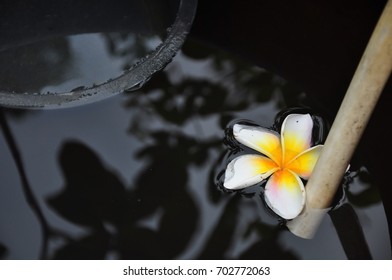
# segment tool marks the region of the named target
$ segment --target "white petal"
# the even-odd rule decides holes
[[[285,219],[292,219],[298,216],[301,212],[304,206],[305,202],[305,191],[304,186],[302,182],[298,176],[292,172],[288,170],[276,171],[270,178],[269,178],[265,188],[264,198],[269,207],[278,215]]]
[[[281,162],[281,148],[280,137],[278,133],[272,130],[256,126],[252,126],[237,124],[233,125],[233,134],[236,140],[244,145],[253,149],[265,155],[273,160],[278,164],[282,163]]]
[[[275,162],[268,158],[260,155],[243,155],[238,157],[231,161],[228,165],[225,173],[224,186],[225,188],[235,190],[245,188],[256,184],[260,182],[269,176],[278,169],[278,168]]]
[[[284,163],[288,163],[290,161],[296,156],[301,153],[310,148],[311,144],[312,137],[313,121],[309,114],[292,114],[287,116],[282,125],[281,131],[281,135],[282,147],[284,156]]]

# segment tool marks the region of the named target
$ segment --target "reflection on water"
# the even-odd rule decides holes
[[[270,126],[278,112],[288,107],[311,106],[307,95],[275,75],[222,52],[189,40],[183,50],[165,70],[155,75],[140,91],[121,95],[94,104],[64,110],[27,112],[18,119],[7,111],[6,116],[23,162],[28,181],[37,203],[33,207],[25,199],[18,171],[4,135],[0,139],[0,257],[10,259],[58,258],[63,259],[252,259],[341,259],[354,256],[341,233],[350,232],[362,247],[368,245],[373,258],[390,259],[390,246],[386,219],[377,189],[362,163],[352,163],[352,181],[347,183],[347,204],[356,211],[352,213],[353,226],[362,225],[356,231],[351,228],[335,229],[336,220],[326,217],[313,240],[300,239],[287,231],[271,213],[267,212],[256,190],[243,194],[223,194],[214,183],[224,159],[226,148],[223,144],[224,128],[234,119],[251,119],[264,126]],[[112,51],[121,53],[121,41],[113,40]],[[127,59],[120,60],[113,54],[113,64],[127,66]],[[46,227],[37,217],[33,208],[42,210]],[[95,69],[104,72],[108,69]]]
[[[50,93],[68,92],[81,86],[88,87],[106,82],[121,75],[139,60],[154,50],[162,41],[158,35],[144,35],[133,33],[103,33],[83,34],[53,38],[6,50],[0,51],[0,91],[5,91],[22,93],[26,92],[33,93]]]

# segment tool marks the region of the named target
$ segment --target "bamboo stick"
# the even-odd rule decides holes
[[[339,186],[359,141],[366,127],[371,115],[392,70],[392,0],[389,0],[386,4],[360,61],[333,123],[320,156],[312,174],[306,186],[306,206],[301,215],[287,223],[288,229],[297,236],[304,238],[312,238],[329,207],[334,196]]]

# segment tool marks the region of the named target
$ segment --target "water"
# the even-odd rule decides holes
[[[37,203],[33,208],[26,200],[18,171],[4,135],[0,136],[0,255],[6,259],[36,259],[44,257],[51,259],[238,259],[346,259],[347,256],[330,216],[326,216],[314,238],[310,240],[300,239],[284,229],[277,218],[267,211],[256,190],[242,195],[222,192],[216,185],[215,179],[225,160],[226,147],[223,142],[226,126],[235,119],[247,119],[267,127],[273,124],[276,114],[287,108],[312,106],[310,96],[275,74],[240,60],[232,55],[188,39],[183,49],[163,71],[153,76],[140,90],[122,94],[93,104],[63,110],[37,111],[6,110],[6,117],[22,159],[29,185]],[[374,180],[367,170],[366,160],[353,162],[344,202],[354,209],[373,258],[378,259],[389,259],[391,255],[386,217]],[[46,228],[37,215],[37,207],[43,212]],[[112,63],[122,64],[113,56]]]
[[[90,7],[91,3],[83,4],[65,3],[60,10],[49,3],[37,11],[34,6],[27,10],[28,17],[16,22],[12,14],[21,15],[27,11],[16,4],[7,9],[0,25],[0,33],[2,37],[0,44],[0,59],[5,68],[0,92],[0,105],[13,108],[46,109],[71,107],[95,102],[126,91],[138,90],[152,75],[161,70],[170,62],[182,45],[190,29],[196,10],[197,0],[183,1],[175,0],[161,1],[151,0],[147,1],[135,0],[127,2],[119,1],[115,2],[105,1],[98,6]],[[100,30],[100,35],[105,37],[105,42],[101,42],[91,34],[96,30]],[[108,59],[108,55],[116,57],[121,60],[122,66],[112,58]],[[8,26],[12,26],[13,32],[9,32]],[[73,19],[67,18],[71,12]],[[106,73],[100,69],[107,69]],[[101,23],[104,15],[105,21]],[[33,22],[34,26],[28,28]]]
[[[40,93],[38,94],[69,92],[98,85],[120,76],[142,58],[150,53],[162,43],[162,39],[157,35],[144,35],[131,32],[113,32],[109,33],[90,33],[51,38],[0,52],[0,91],[27,93]]]

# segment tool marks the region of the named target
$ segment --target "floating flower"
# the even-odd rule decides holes
[[[319,156],[322,145],[311,147],[312,141],[313,120],[309,114],[290,114],[285,119],[282,125],[280,135],[275,131],[261,127],[238,124],[233,125],[233,134],[235,139],[240,143],[262,154],[249,154],[241,155],[233,159],[228,165],[225,174],[224,183],[224,187],[228,189],[235,190],[242,189],[254,185],[267,179],[265,187],[264,196],[267,205],[277,214],[285,219],[290,219],[294,218],[300,214],[305,204],[305,190],[303,181],[301,179],[307,180],[310,176]]]

